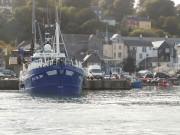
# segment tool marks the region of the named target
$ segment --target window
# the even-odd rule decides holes
[[[114,53],[114,58],[116,58],[116,53]]]
[[[170,49],[168,48],[166,48],[165,51],[166,53],[170,53]]]
[[[118,54],[119,59],[120,57],[121,59],[122,54],[120,51]]]
[[[114,50],[116,50],[116,46],[114,46]]]
[[[146,52],[146,47],[142,47],[142,52]]]
[[[149,50],[151,50],[151,47],[149,47]]]
[[[94,53],[99,53],[99,50],[93,50]]]
[[[119,50],[121,50],[121,45],[119,45]]]
[[[139,54],[139,59],[142,59],[142,54]]]

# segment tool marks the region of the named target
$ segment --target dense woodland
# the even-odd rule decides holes
[[[175,6],[174,2],[170,0],[139,0],[137,7],[134,7],[134,0],[59,0],[59,10],[61,18],[61,28],[63,33],[72,34],[95,34],[99,31],[106,31],[106,24],[98,20],[96,16],[91,10],[91,6],[99,6],[103,8],[105,15],[114,16],[117,24],[114,26],[108,26],[108,31],[110,32],[119,33],[124,36],[138,36],[141,34],[147,37],[164,37],[167,35],[170,37],[180,37],[180,5]],[[19,43],[24,40],[30,40],[31,36],[32,26],[31,27],[32,19],[32,0],[12,0],[13,12],[5,11],[2,13],[0,13],[0,39],[15,46]],[[36,19],[40,24],[47,23],[54,23],[55,17],[55,0],[36,0]],[[152,24],[152,30],[134,29],[124,27],[123,22],[123,17],[127,15],[146,17],[150,17]]]

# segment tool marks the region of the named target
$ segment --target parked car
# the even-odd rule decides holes
[[[147,83],[156,84],[157,86],[158,83],[162,83],[164,79],[160,78],[156,78],[152,80],[147,81],[149,82]]]
[[[152,73],[148,73],[143,77],[146,78],[154,78],[153,74]]]
[[[2,73],[5,69],[1,67],[0,68],[0,72]]]
[[[164,72],[156,72],[154,76],[156,78],[170,78],[170,75]]]
[[[11,78],[18,77],[17,73],[16,73],[11,70],[4,70],[3,73],[4,74],[4,78]]]
[[[108,80],[106,79],[111,79],[110,75],[105,75],[103,79]]]
[[[137,77],[142,78],[144,78],[146,74],[150,74],[152,73],[148,70],[142,70],[137,73]]]
[[[0,79],[4,79],[4,74],[0,72]]]

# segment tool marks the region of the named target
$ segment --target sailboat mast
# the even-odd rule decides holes
[[[59,24],[58,10],[58,0],[56,0],[56,29],[55,33],[56,37],[56,53],[60,53],[59,40],[60,33],[59,32],[60,29]]]

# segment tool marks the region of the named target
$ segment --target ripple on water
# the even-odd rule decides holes
[[[84,91],[82,95],[78,97],[49,96],[40,96],[17,92],[8,92],[0,91],[0,134],[9,135],[38,135],[36,134],[51,135],[59,134],[66,135],[77,135],[81,134],[85,135],[104,134],[102,135],[110,134],[108,135],[117,134],[135,135],[144,134],[156,134],[169,135],[167,134],[179,135],[180,131],[179,126],[180,128],[180,91],[178,87],[167,89],[161,89],[158,87],[145,87],[142,89],[134,89],[127,91],[120,90],[100,91]]]

